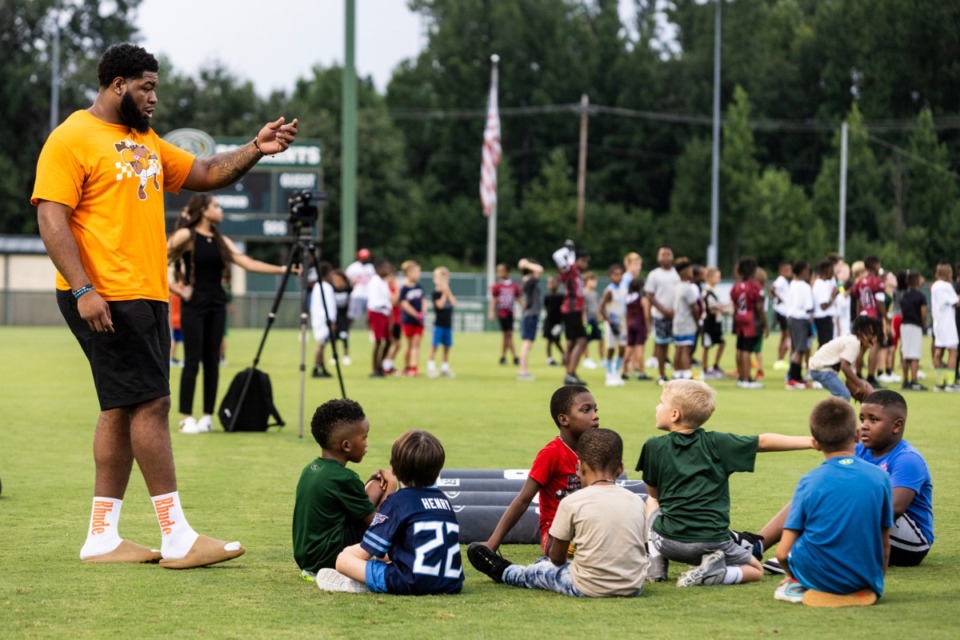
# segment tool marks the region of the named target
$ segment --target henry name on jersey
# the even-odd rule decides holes
[[[425,509],[439,509],[453,511],[453,509],[447,499],[441,498],[421,498],[421,501]]]

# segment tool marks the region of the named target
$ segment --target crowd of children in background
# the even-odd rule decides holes
[[[957,304],[960,280],[949,263],[939,263],[927,297],[922,290],[925,280],[918,271],[885,272],[875,255],[849,265],[833,254],[814,264],[802,260],[779,263],[777,276],[768,287],[766,271],[751,257],[741,257],[735,268],[736,281],[726,296],[721,291],[722,272],[675,257],[669,246],[659,248],[656,267],[643,277],[641,255],[632,252],[606,269],[607,283],[601,290],[588,253],[569,242],[552,254],[557,272],[550,275],[541,263],[527,256],[516,264],[522,279],[514,280],[506,263],[498,264],[487,302],[488,320],[497,322],[501,333],[499,363],[519,366],[518,381],[534,380],[528,364],[539,333],[545,340],[547,364],[564,367],[563,384],[585,384],[577,369],[604,369],[606,386],[621,386],[629,379],[647,380],[646,368],[656,366],[660,385],[670,378],[711,380],[735,375],[739,388],[754,389],[764,387],[763,342],[769,336],[768,315],[780,332],[774,369],[785,371],[785,388],[795,390],[824,386],[827,377],[833,395],[861,398],[884,384],[899,383],[904,391],[926,391],[920,365],[923,335],[932,328],[931,358],[935,374],[934,391],[960,392],[957,382]],[[434,319],[426,372],[429,377],[455,377],[448,358],[453,344],[453,314],[457,304],[447,267],[434,269],[432,294],[427,301],[418,263],[405,260],[398,273],[388,261],[374,261],[368,249],[359,250],[356,261],[344,271],[324,267],[313,293],[331,298],[325,313],[316,299],[312,307],[317,350],[314,377],[327,377],[324,347],[332,338],[341,342],[341,362],[349,365],[349,329],[353,320],[365,316],[374,342],[371,376],[420,375],[420,348],[429,313]],[[734,364],[729,373],[722,366],[728,332],[735,336]],[[645,346],[649,334],[653,339],[654,356],[646,361]],[[853,321],[861,317],[876,319],[877,324]],[[513,333],[518,326],[521,340],[518,350]],[[843,372],[845,380],[827,373]]]
[[[518,381],[530,381],[529,361],[542,316],[548,363],[565,366],[563,385],[551,396],[550,413],[558,433],[537,455],[523,485],[486,541],[470,543],[466,554],[474,568],[499,583],[581,597],[640,596],[646,582],[666,581],[671,561],[690,566],[676,577],[678,587],[729,585],[762,580],[765,571],[784,576],[774,595],[779,600],[826,607],[871,604],[883,595],[887,565],[918,566],[933,545],[932,478],[923,458],[903,437],[907,413],[905,397],[880,385],[900,381],[903,391],[922,391],[922,338],[932,320],[935,390],[960,392],[956,379],[960,285],[949,263],[938,264],[927,301],[920,272],[885,273],[875,256],[848,265],[835,255],[818,262],[782,262],[769,288],[765,272],[752,257],[740,258],[729,297],[720,292],[722,273],[674,256],[669,246],[659,248],[656,267],[643,279],[641,256],[632,252],[606,270],[609,282],[600,292],[587,252],[568,241],[551,256],[558,270],[541,290],[545,267],[529,257],[517,262],[522,279],[515,283],[506,264],[497,265],[497,282],[490,287],[488,319],[500,323],[499,363],[519,366]],[[389,469],[376,472],[365,485],[345,465],[363,460],[370,426],[359,404],[335,399],[318,408],[311,426],[322,453],[302,471],[293,518],[294,555],[303,576],[324,590],[405,594],[459,593],[464,583],[457,516],[446,495],[435,486],[445,458],[442,444],[426,431],[409,431],[394,442]],[[434,269],[431,302],[427,302],[417,262],[403,262],[400,272],[361,249],[357,263],[341,273],[320,264],[313,297],[335,302],[314,307],[329,325],[317,327],[319,372],[323,375],[323,342],[340,338],[347,358],[349,322],[365,311],[374,344],[372,376],[418,375],[419,350],[428,310],[435,315],[427,375],[453,377],[449,364],[455,299],[445,267]],[[728,325],[735,336],[737,386],[748,390],[763,387],[762,341],[769,336],[767,304],[780,331],[775,369],[785,370],[787,390],[821,387],[835,396],[815,404],[809,418],[810,437],[769,434],[748,437],[703,429],[716,407],[716,393],[705,381],[727,376],[721,365]],[[644,369],[656,365],[662,389],[655,427],[667,434],[646,440],[636,465],[648,492],[644,499],[616,485],[624,469],[622,441],[617,433],[601,428],[596,400],[577,373],[578,366],[597,368],[589,350],[594,341],[610,387],[646,377]],[[818,449],[825,460],[799,481],[792,500],[756,534],[731,529],[729,475],[754,471],[758,452]],[[497,553],[502,542],[536,498],[539,502],[540,543],[545,557],[531,565],[515,565]],[[655,363],[645,361],[644,344],[652,333]],[[363,287],[363,305],[354,305],[349,293]],[[518,319],[522,341],[518,353],[512,335]],[[775,558],[763,562],[763,554],[778,544]],[[863,403],[858,417],[849,401],[853,397]],[[402,336],[405,340],[401,365],[395,366]],[[899,352],[902,375],[894,373]]]

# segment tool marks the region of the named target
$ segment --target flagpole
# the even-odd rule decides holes
[[[487,291],[495,283],[496,249],[497,215],[497,204],[495,199],[488,214],[488,228],[486,270],[486,285]],[[498,75],[498,68],[499,56],[496,54],[492,54],[490,59],[492,64],[491,68],[491,100],[497,99]],[[496,166],[493,167],[495,182],[496,176]],[[491,106],[493,105],[488,105],[488,113]]]

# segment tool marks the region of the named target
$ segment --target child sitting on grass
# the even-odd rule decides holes
[[[787,575],[775,593],[775,599],[789,602],[826,606],[828,601],[844,602],[829,595],[849,596],[850,604],[872,604],[883,592],[885,572],[890,552],[890,528],[893,524],[892,494],[889,477],[883,470],[855,456],[857,423],[853,407],[838,398],[830,398],[816,405],[810,415],[810,429],[817,449],[823,452],[826,461],[802,478],[796,488],[776,556]]]
[[[599,426],[596,401],[586,387],[575,385],[564,385],[555,391],[550,402],[550,413],[560,433],[537,454],[524,485],[501,517],[492,535],[483,544],[492,551],[496,551],[506,536],[524,514],[535,496],[539,493],[539,524],[542,548],[545,554],[549,549],[549,531],[561,499],[580,488],[581,484],[577,471],[578,459],[576,451],[580,437],[586,432]]]
[[[646,551],[646,534],[643,499],[616,484],[616,479],[623,471],[623,442],[615,431],[599,428],[586,431],[580,438],[577,449],[580,461],[579,474],[584,488],[561,501],[550,530],[551,542],[548,552],[549,562],[545,560],[526,566],[512,564],[480,543],[472,543],[468,549],[468,558],[474,567],[497,582],[533,589],[544,589],[575,597],[638,596],[642,594],[648,563]],[[572,560],[568,561],[568,552],[572,543],[577,550]]]
[[[312,581],[318,569],[335,567],[337,555],[346,547],[359,541],[373,519],[376,508],[395,483],[390,473],[382,470],[372,475],[364,487],[355,471],[344,468],[347,462],[360,463],[367,452],[367,439],[370,426],[361,406],[355,400],[335,399],[318,406],[311,421],[311,432],[321,448],[321,455],[303,469],[297,486],[292,528],[294,557],[305,580]]]
[[[437,488],[436,482],[445,460],[444,450],[438,439],[426,431],[412,430],[406,432],[393,443],[390,462],[392,470],[400,484],[399,490],[389,496],[377,512],[361,543],[348,547],[337,557],[336,570],[324,569],[317,573],[317,584],[320,589],[330,591],[389,593],[397,595],[427,595],[460,593],[464,580],[459,545],[459,525],[454,511],[444,493]]]
[[[669,559],[697,566],[681,574],[677,582],[678,587],[727,584],[758,581],[763,577],[763,567],[750,551],[732,541],[729,532],[730,513],[729,474],[740,471],[753,472],[757,452],[798,450],[814,448],[812,438],[768,434],[745,436],[702,430],[702,426],[715,410],[715,392],[705,383],[689,380],[673,380],[663,385],[660,403],[656,409],[656,427],[668,431],[667,435],[649,439],[644,445],[635,470],[642,471],[649,495],[645,506],[649,527],[650,580],[666,581]]]
[[[894,521],[890,536],[889,566],[918,566],[926,556],[934,542],[933,486],[931,474],[924,458],[909,442],[903,439],[907,414],[907,403],[902,395],[890,390],[878,390],[864,398],[859,417],[859,441],[855,449],[856,457],[882,469],[889,475],[892,488]],[[733,537],[743,539],[742,546],[749,546],[758,559],[781,540],[790,509],[787,503],[756,535],[738,531]],[[764,568],[771,573],[784,574],[783,568],[775,558],[764,562]]]

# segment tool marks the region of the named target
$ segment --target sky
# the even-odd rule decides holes
[[[344,0],[142,0],[136,20],[143,46],[152,53],[167,56],[179,73],[193,75],[202,67],[216,61],[222,62],[238,78],[251,80],[259,94],[265,95],[276,88],[290,92],[298,78],[309,77],[312,67],[318,63],[325,67],[344,62]],[[356,0],[356,66],[360,77],[372,76],[378,89],[384,91],[393,70],[403,59],[415,57],[423,45],[419,16],[408,10],[406,0]]]
[[[291,91],[298,78],[307,78],[316,63],[325,67],[344,63],[344,0],[142,0],[136,20],[144,47],[152,53],[166,55],[179,73],[194,75],[200,68],[216,61],[223,63],[237,78],[251,80],[260,96],[276,89]],[[415,57],[425,44],[420,17],[407,9],[407,0],[356,0],[356,66],[360,77],[372,76],[378,91],[384,91],[394,69],[402,60]],[[619,0],[621,17],[632,12],[631,0]]]

